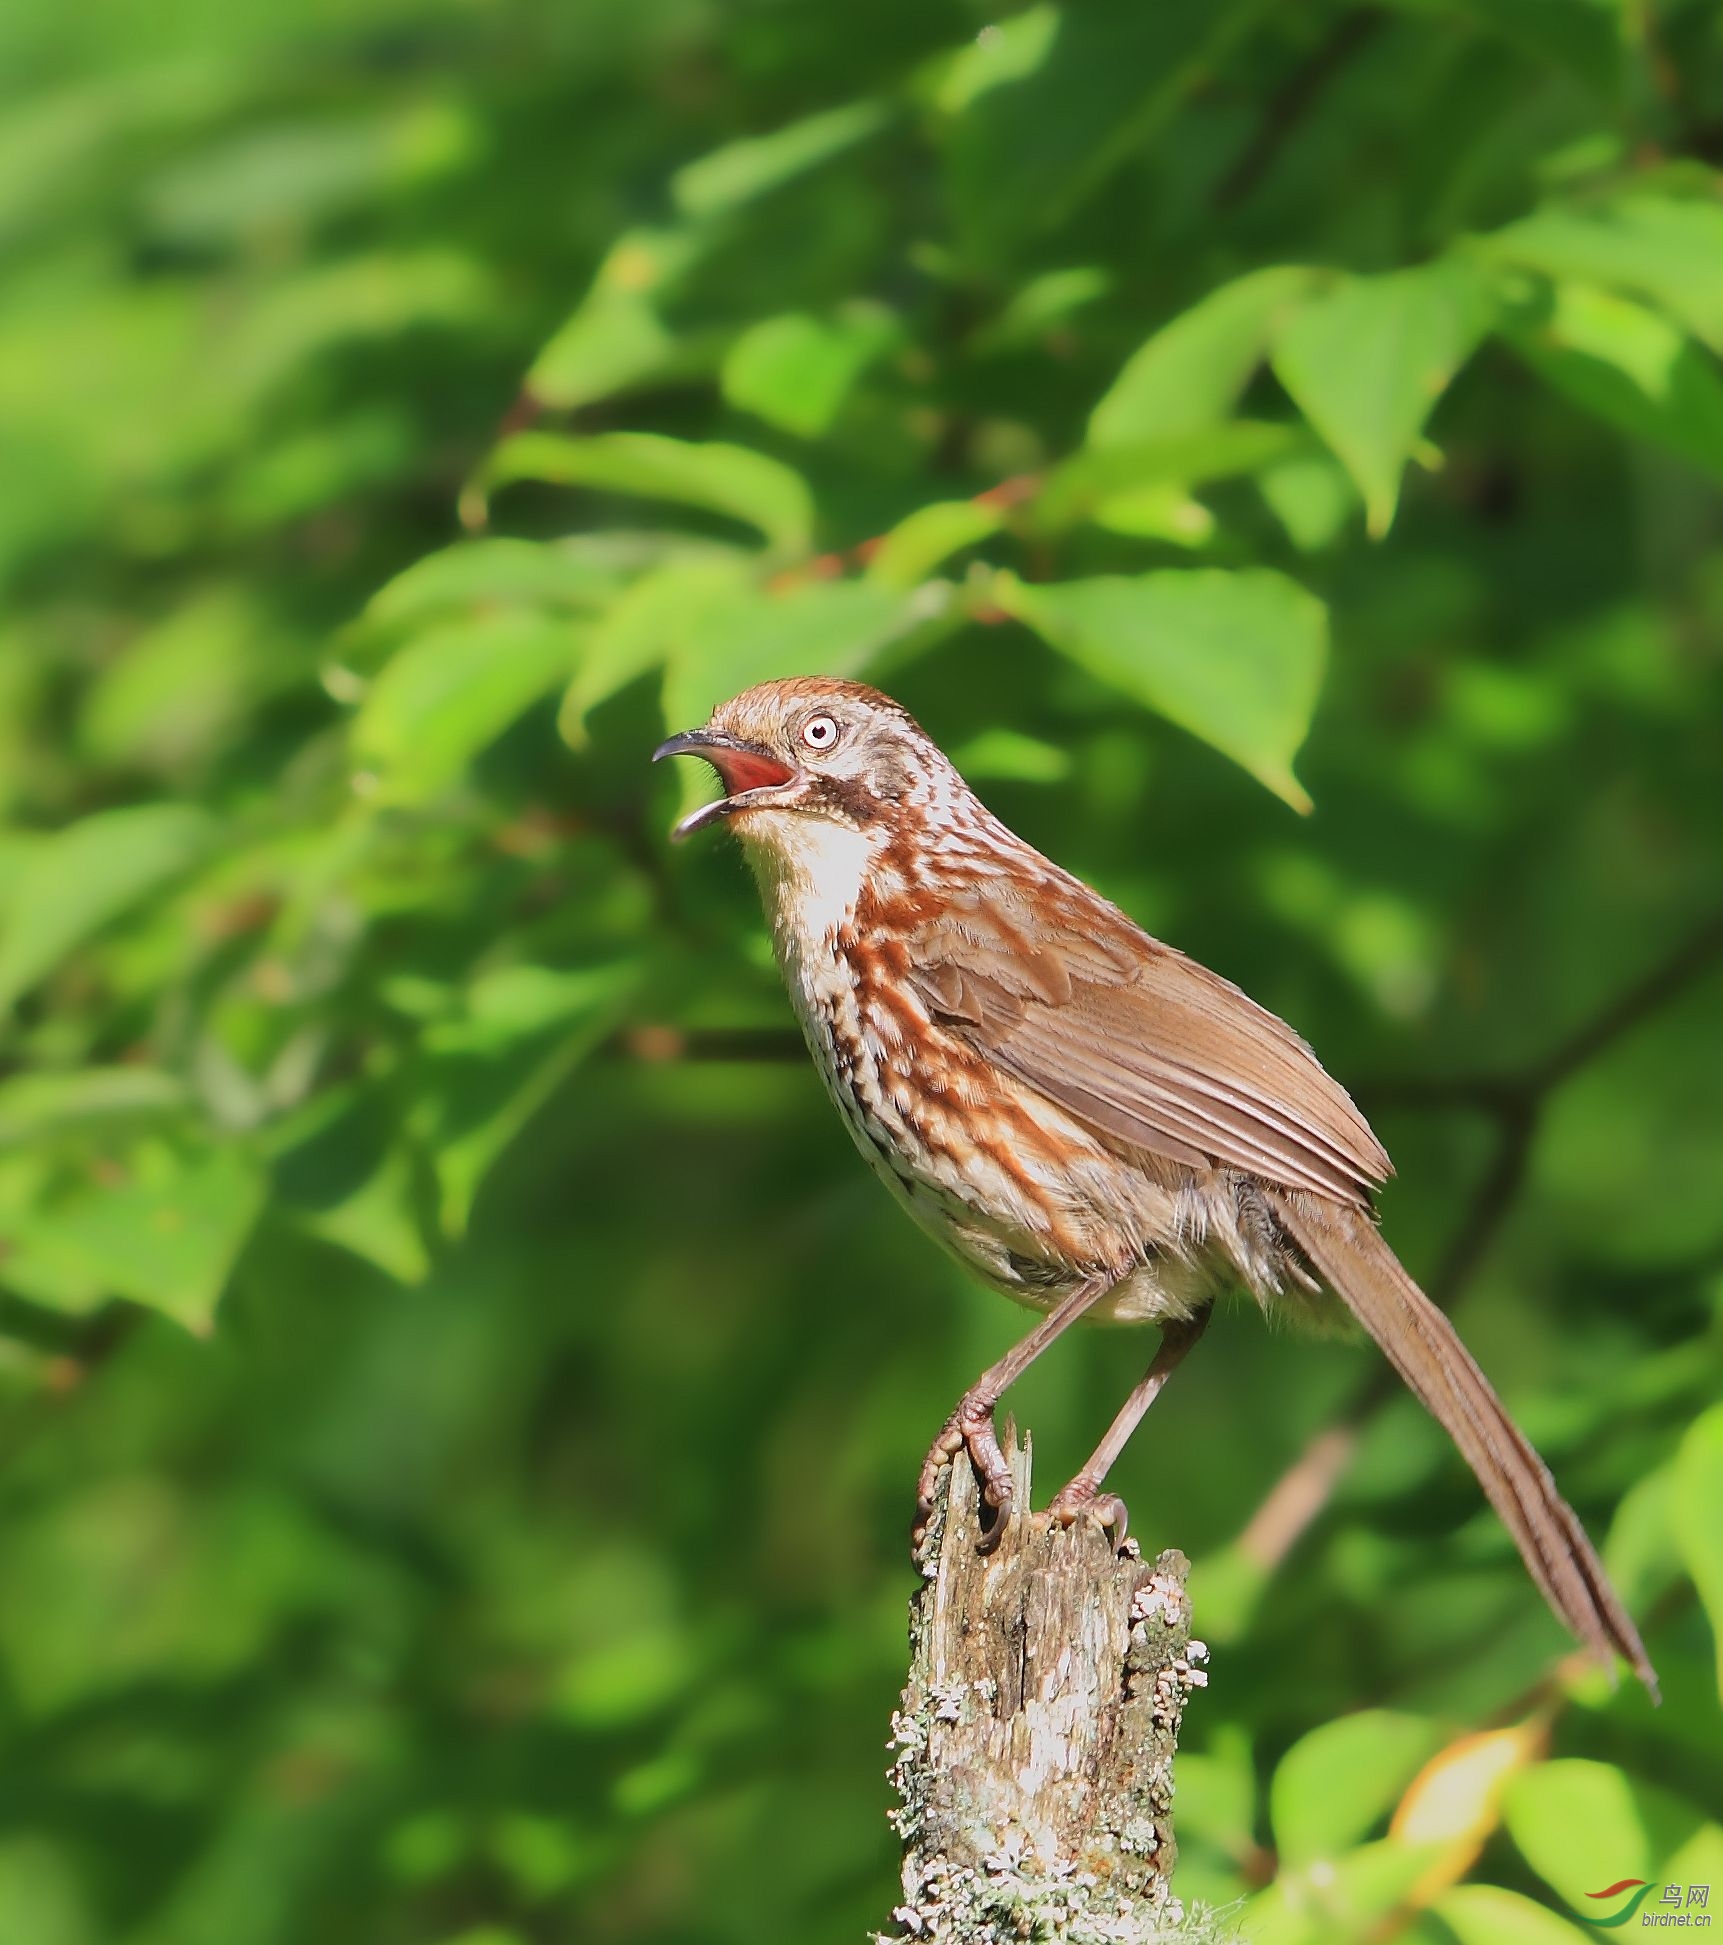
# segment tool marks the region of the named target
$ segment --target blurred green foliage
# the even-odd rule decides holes
[[[1718,1639],[1723,1627],[1723,975],[1693,939],[1723,908],[1723,37],[1707,0],[1422,0],[1304,7],[683,0],[92,5],[0,13],[0,643],[0,1938],[30,1945],[851,1940],[891,1906],[883,1738],[900,1671],[913,1468],[956,1391],[1020,1327],[886,1207],[796,1057],[750,889],[721,842],[670,857],[671,783],[644,768],[652,743],[745,682],[790,669],[865,671],[902,694],[1019,829],[1297,1023],[1367,1102],[1399,1160],[1389,1233],[1455,1299],[1461,1325],[1607,1549],[1664,1678],[1665,1708],[1556,1664],[1563,1644],[1469,1480],[1409,1400],[1371,1404],[1369,1354],[1226,1315],[1119,1469],[1143,1535],[1189,1549],[1214,1668],[1180,1763],[1181,1886],[1266,1940],[1572,1940],[1585,1893],[1624,1877],[1723,1884]],[[1084,1453],[1148,1348],[1101,1332],[1038,1367],[1017,1401],[1054,1476]],[[1313,1435],[1349,1410],[1360,1445],[1291,1553],[1250,1516]]]

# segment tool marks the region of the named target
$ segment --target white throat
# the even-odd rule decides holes
[[[761,822],[770,817],[770,834],[738,826],[745,854],[759,882],[781,960],[800,968],[819,956],[855,908],[872,864],[873,844],[866,832],[819,815],[759,812]]]

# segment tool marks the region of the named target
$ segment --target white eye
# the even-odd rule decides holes
[[[818,714],[809,718],[801,728],[801,739],[808,748],[817,752],[823,752],[832,748],[838,739],[840,727],[833,717],[827,714]]]

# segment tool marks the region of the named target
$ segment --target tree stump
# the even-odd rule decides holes
[[[978,1552],[978,1489],[962,1458],[950,1470],[921,1555],[924,1583],[910,1603],[911,1673],[893,1724],[891,1778],[901,1800],[892,1820],[904,1843],[903,1902],[893,1913],[896,1939],[988,1945],[1031,1939],[1075,1945],[1142,1945],[1180,1931],[1185,1915],[1173,1895],[1173,1764],[1186,1696],[1206,1683],[1204,1645],[1190,1640],[1185,1556],[1169,1550],[1148,1566],[1130,1544],[1121,1555],[1090,1522],[1057,1532],[1040,1516],[1020,1513],[996,1554]],[[1008,1441],[1019,1509],[1030,1507],[1030,1453]]]

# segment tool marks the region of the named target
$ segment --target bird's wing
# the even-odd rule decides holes
[[[907,943],[910,977],[934,1019],[993,1061],[1106,1138],[1198,1168],[1213,1162],[1248,1172],[1270,1183],[1357,1203],[1393,1172],[1387,1156],[1355,1105],[1294,1031],[1227,981],[1141,932],[1121,913],[1063,874],[1052,896],[1035,896],[1033,914],[993,880],[985,890],[949,900],[921,918]]]

